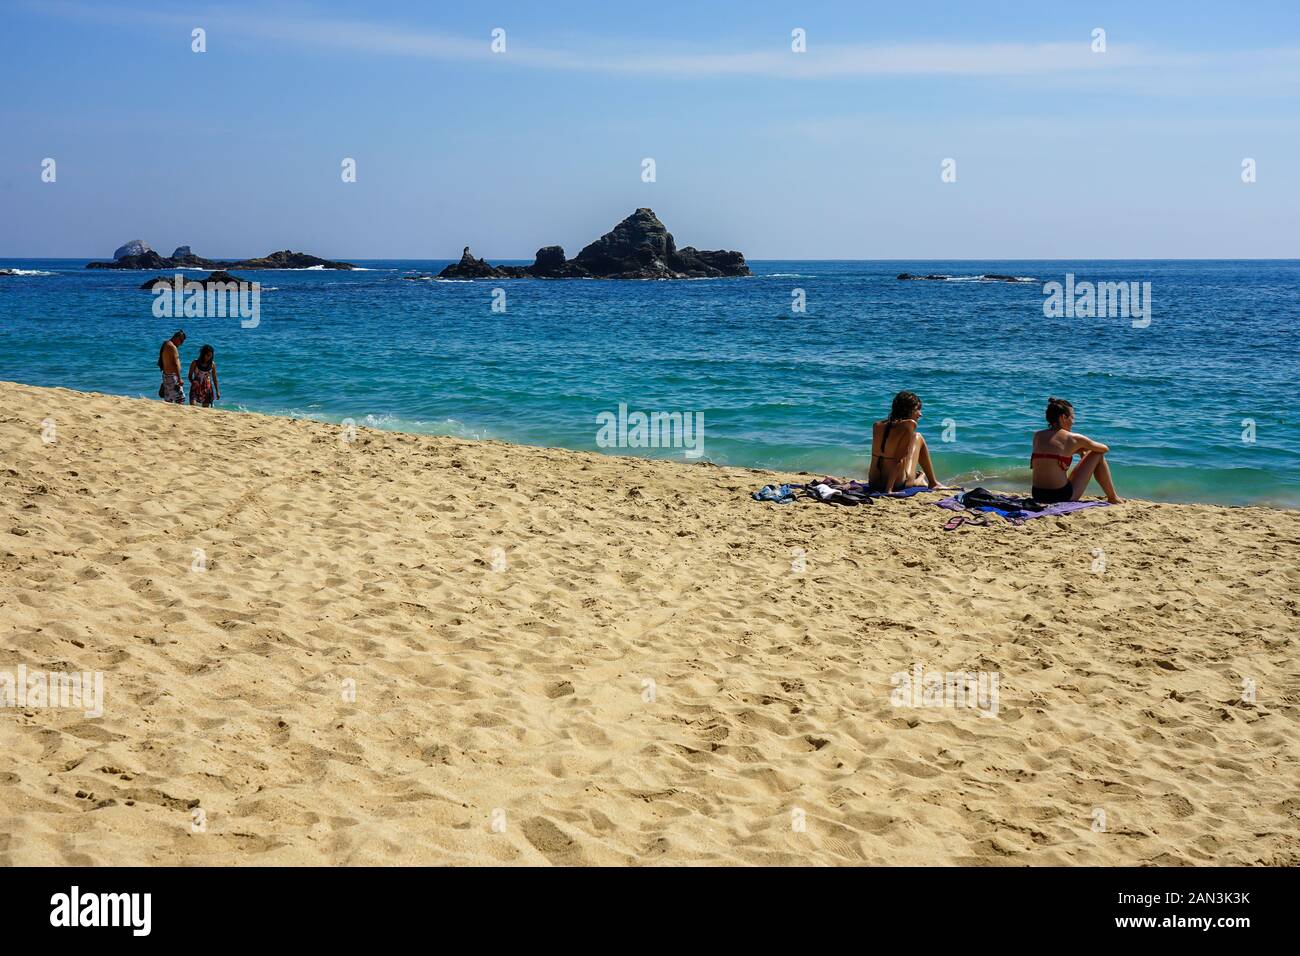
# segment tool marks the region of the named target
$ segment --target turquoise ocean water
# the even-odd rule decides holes
[[[1029,441],[1049,394],[1070,398],[1078,411],[1077,429],[1112,446],[1112,465],[1121,494],[1154,499],[1300,507],[1300,413],[1293,409],[1300,369],[1300,261],[1030,261],[944,262],[758,261],[751,278],[671,282],[559,281],[408,282],[404,277],[438,271],[446,261],[360,261],[367,271],[239,272],[262,285],[260,325],[247,330],[234,318],[155,319],[150,294],[137,288],[151,273],[84,270],[85,260],[7,260],[0,267],[25,273],[0,278],[0,379],[134,396],[156,396],[158,345],[179,324],[190,334],[182,355],[187,364],[203,342],[215,345],[225,407],[386,428],[597,451],[598,415],[625,403],[630,410],[703,413],[703,460],[726,464],[856,475],[865,472],[871,421],[883,416],[895,391],[910,387],[925,400],[922,424],[942,479],[1006,488],[1027,488]],[[1150,326],[1136,329],[1128,318],[1045,318],[1043,281],[1063,282],[1069,272],[1079,281],[1151,282]],[[1034,277],[1023,285],[964,280],[983,272]],[[951,274],[953,281],[899,282],[903,272]],[[684,458],[680,448],[616,452]],[[505,312],[492,311],[494,287],[506,290]],[[806,313],[793,308],[799,289],[806,295]]]

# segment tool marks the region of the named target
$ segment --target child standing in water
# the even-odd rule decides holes
[[[191,363],[188,376],[190,384],[190,404],[211,407],[214,401],[220,400],[219,386],[214,358],[213,346],[205,344],[201,349],[198,358]]]

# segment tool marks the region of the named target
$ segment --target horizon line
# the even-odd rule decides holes
[[[877,258],[849,257],[799,256],[745,258],[746,263],[777,262],[994,262],[1202,262],[1300,262],[1300,255],[1292,256],[1077,256],[1034,257],[1030,256],[881,257]],[[370,257],[335,258],[330,261],[347,262],[457,262],[461,257],[418,257],[368,256]],[[9,260],[57,262],[111,262],[115,260],[106,257],[62,256],[15,256],[0,254],[0,261]],[[505,263],[532,263],[536,256],[492,256],[484,255],[477,258]],[[234,261],[239,257],[218,257],[208,257],[215,261],[229,260]],[[207,267],[180,267],[187,271],[205,271]],[[118,270],[156,273],[156,269]],[[273,269],[269,270],[245,269],[245,271],[286,271]],[[345,270],[321,270],[326,271],[349,271]]]

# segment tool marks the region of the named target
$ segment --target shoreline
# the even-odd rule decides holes
[[[789,469],[718,463],[710,461],[689,461],[681,457],[656,457],[614,453],[607,451],[569,448],[561,445],[541,445],[493,437],[464,437],[357,423],[355,428],[423,438],[446,438],[453,441],[492,442],[514,447],[567,452],[580,455],[597,455],[604,457],[743,471],[762,479],[754,490],[766,483],[787,481],[800,482],[804,479],[832,475],[864,480],[867,457],[863,455],[863,467],[855,471]],[[968,488],[983,485],[996,492],[1027,496],[1029,492],[1028,468],[1024,478],[996,475],[968,478],[965,470],[952,474],[945,472],[939,476],[944,485],[963,485]],[[1125,494],[1122,479],[1119,490],[1125,501],[1180,507],[1202,506],[1237,509],[1258,508],[1286,513],[1300,513],[1300,502],[1293,504],[1266,501],[1243,503],[1224,503],[1209,501],[1168,501]],[[205,410],[291,421],[308,421],[335,428],[342,427],[342,421],[296,414],[269,412],[233,406],[229,404]],[[13,386],[83,395],[160,403],[145,395],[128,395],[55,386],[36,385],[0,379],[0,386]],[[1084,499],[1103,497],[1094,482]],[[393,418],[388,412],[377,416],[372,413],[364,417]],[[941,459],[945,452],[938,450],[933,453]]]
[[[762,504],[748,498],[772,473],[358,428],[351,444],[327,424],[0,383],[0,434],[11,453],[0,473],[0,671],[102,673],[102,717],[56,707],[0,707],[0,745],[11,757],[0,780],[2,864],[466,864],[1295,865],[1300,859],[1292,783],[1300,767],[1300,705],[1293,696],[1300,514],[1272,509],[1138,503],[1028,522],[942,531],[948,513],[918,498],[854,508]],[[978,677],[979,697],[963,705],[916,690],[934,674]],[[58,441],[41,441],[47,418]]]

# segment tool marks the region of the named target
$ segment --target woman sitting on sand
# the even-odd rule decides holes
[[[1108,446],[1071,431],[1075,418],[1073,406],[1068,400],[1053,397],[1047,402],[1046,417],[1049,427],[1034,433],[1031,458],[1032,478],[1032,499],[1045,504],[1079,500],[1087,489],[1090,479],[1095,478],[1111,504],[1122,503],[1115,490],[1107,460]],[[1069,469],[1075,454],[1084,455],[1071,473]]]
[[[900,391],[894,398],[888,419],[875,422],[873,426],[871,461],[868,476],[869,487],[876,491],[891,492],[918,485],[924,485],[934,489],[939,487],[925,440],[916,429],[921,415],[922,403],[917,395],[909,391]]]

